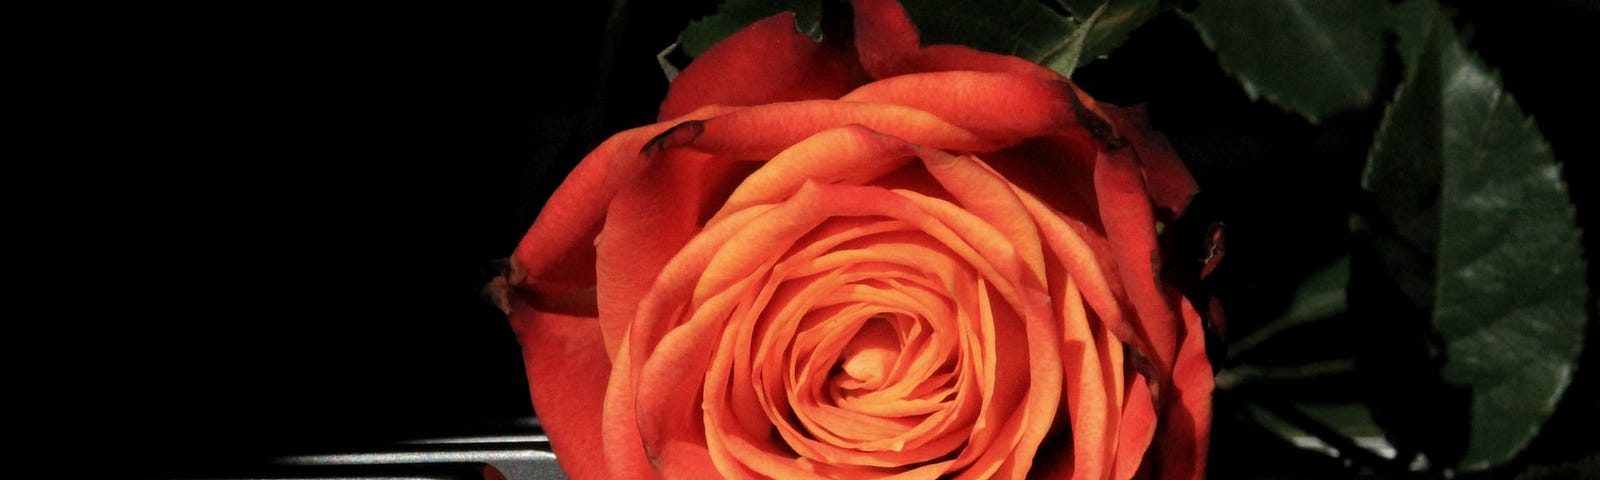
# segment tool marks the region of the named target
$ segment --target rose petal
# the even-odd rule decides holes
[[[647,478],[655,475],[655,468],[647,457],[638,428],[634,373],[631,348],[619,348],[612,358],[613,366],[606,387],[603,403],[604,418],[599,430],[604,448],[597,456],[593,451],[586,454],[604,459],[611,474],[606,478]],[[621,345],[628,345],[626,332],[621,340]]]
[[[600,229],[606,205],[623,183],[607,178],[627,175],[612,172],[612,164],[619,158],[633,158],[649,139],[666,130],[670,125],[652,125],[622,132],[605,141],[578,164],[546,202],[539,215],[520,241],[512,256],[513,281],[530,295],[529,303],[543,309],[593,315],[594,301],[591,289],[595,283],[593,239]]]
[[[1008,74],[962,70],[911,74],[887,78],[864,85],[841,97],[841,101],[885,103],[905,106],[929,112],[952,124],[975,133],[984,138],[1007,144],[1026,138],[1055,134],[1064,129],[1075,127],[1073,86],[1063,79],[1042,80],[1038,78]]]
[[[1038,227],[1007,181],[974,157],[952,155],[939,150],[917,147],[916,151],[928,172],[959,202],[962,207],[1001,232],[1032,273],[1032,277],[1020,277],[1026,287],[1042,288],[1045,282],[1045,268],[1042,245]]]
[[[719,215],[744,209],[752,205],[776,202],[793,194],[806,182],[865,184],[902,166],[914,155],[905,140],[881,134],[859,124],[851,124],[816,133],[782,151],[745,179],[729,197]]]
[[[1146,109],[1143,105],[1127,108],[1105,107],[1118,113],[1110,115],[1118,130],[1135,150],[1142,167],[1151,200],[1154,205],[1162,209],[1167,218],[1175,218],[1182,215],[1198,191],[1198,185],[1165,137],[1151,127]]]
[[[1061,263],[1066,272],[1073,280],[1084,302],[1098,315],[1099,323],[1114,329],[1120,328],[1131,333],[1131,326],[1123,326],[1122,307],[1118,300],[1122,295],[1121,279],[1114,274],[1116,269],[1110,245],[1102,239],[1088,234],[1081,228],[1075,227],[1070,218],[1053,211],[1037,198],[1019,190],[1016,194],[1036,223],[1042,236],[1055,259]]]
[[[1103,145],[1097,141],[1083,128],[1071,128],[1048,137],[1031,139],[997,152],[983,154],[983,159],[994,169],[1002,174],[1019,190],[1027,192],[1086,231],[1098,232],[1090,236],[1104,237],[1104,230],[1100,222],[1093,178],[1096,156]]]
[[[595,315],[594,287],[596,280],[594,268],[595,256],[593,239],[601,227],[608,204],[621,188],[632,181],[644,164],[630,161],[639,157],[641,149],[651,140],[678,122],[655,124],[628,130],[609,138],[584,158],[547,200],[539,215],[521,239],[511,257],[512,281],[514,287],[521,290],[532,307],[547,310],[587,316]],[[707,107],[684,116],[680,121],[703,118],[728,111],[721,107]]]
[[[840,245],[837,233],[826,233],[776,266],[787,278],[823,276],[805,282],[803,292],[789,294],[771,306],[778,309],[754,359],[768,371],[767,379],[783,376],[769,366],[784,361],[772,355],[778,350],[825,361],[819,367],[800,370],[785,383],[767,382],[765,398],[790,398],[787,403],[769,405],[771,421],[779,426],[779,432],[802,456],[842,464],[889,466],[925,462],[950,452],[964,440],[957,424],[973,409],[977,388],[960,389],[947,383],[951,374],[933,375],[956,352],[951,333],[956,324],[941,326],[953,315],[943,293],[946,283],[963,276],[963,267],[949,261],[956,256],[926,235],[895,229],[881,230],[860,240],[871,244]],[[827,377],[836,355],[816,350],[818,344],[833,344],[836,351],[842,348],[836,326],[813,322],[822,311],[833,315],[872,315],[891,314],[911,325],[904,344],[920,348],[905,351],[891,375],[904,383],[847,399],[826,395],[804,385],[813,385],[807,376]],[[824,442],[816,442],[788,427],[788,407],[795,407],[800,422],[809,422],[805,409],[833,404],[875,415],[906,415],[932,413],[893,442],[898,452],[865,457]],[[898,221],[870,220],[886,226],[905,224]],[[808,425],[814,434],[827,434],[818,426]],[[798,396],[788,386],[804,389],[807,395]],[[796,325],[801,313],[805,313],[806,324]],[[923,321],[930,322],[929,329],[920,328]],[[883,404],[871,403],[881,396]]]
[[[594,319],[538,311],[514,294],[509,299],[511,303],[511,321],[521,345],[531,398],[536,406],[542,426],[552,439],[551,446],[564,470],[574,479],[612,479],[604,460],[593,452],[605,451],[598,428],[602,421],[601,401],[607,392],[605,378],[609,376],[611,364],[604,352],[600,331]]]
[[[1120,480],[1132,478],[1139,472],[1157,428],[1157,416],[1148,384],[1149,380],[1142,374],[1136,373],[1130,378],[1118,433],[1119,439],[1116,448],[1115,465],[1112,478]]]
[[[970,460],[973,464],[960,478],[974,476],[981,478],[1002,470],[1013,473],[1010,469],[1023,468],[1032,461],[1033,449],[1044,436],[1059,404],[1061,369],[1058,346],[1054,342],[1059,336],[1047,307],[1049,300],[1042,291],[1009,282],[1026,281],[1028,266],[999,231],[973,214],[947,202],[908,192],[900,192],[943,225],[960,234],[980,255],[969,260],[987,279],[1006,280],[991,284],[1006,304],[1021,311],[980,307],[980,314],[1011,313],[1018,316],[1005,321],[986,319],[976,321],[985,328],[993,328],[997,325],[1022,326],[1024,330],[1005,333],[985,332],[985,337],[1009,340],[1025,337],[1026,345],[997,346],[994,351],[1006,355],[985,360],[987,364],[1006,363],[993,367],[995,372],[1028,371],[1027,378],[995,378],[991,397],[992,405],[1017,405],[1021,408],[990,409],[979,413],[999,429],[981,427],[956,461],[957,467]],[[989,292],[980,279],[979,298],[986,298]],[[1020,362],[1010,356],[1025,353]]]
[[[735,159],[769,159],[796,144],[825,130],[847,125],[858,124],[878,132],[932,148],[968,152],[992,151],[1004,145],[953,125],[927,112],[899,105],[871,103],[828,101],[817,100],[769,104],[745,108],[690,125],[696,134],[676,146],[684,146]]]
[[[851,88],[850,57],[834,43],[819,44],[796,30],[794,12],[784,12],[756,22],[719,42],[705,52],[675,77],[660,110],[659,119],[667,120],[707,105],[744,106],[808,99],[836,98]]]
[[[1137,336],[1133,343],[1148,346],[1149,351],[1142,352],[1153,361],[1157,378],[1169,378],[1178,345],[1178,319],[1167,298],[1160,289],[1159,268],[1160,262],[1151,205],[1141,170],[1133,149],[1124,147],[1102,152],[1098,158],[1094,176],[1101,214],[1118,266],[1118,272],[1138,319],[1130,322]]]
[[[765,218],[771,207],[757,206],[731,215],[712,225],[695,237],[675,256],[658,277],[656,286],[646,294],[630,333],[630,346],[635,356],[631,364],[638,381],[633,397],[637,401],[638,427],[643,442],[655,461],[670,459],[677,463],[658,465],[663,475],[674,478],[715,478],[695,473],[715,466],[710,452],[703,452],[689,447],[707,448],[708,444],[698,411],[706,374],[725,317],[736,304],[738,291],[733,284],[747,284],[753,280],[748,276],[738,277],[722,291],[729,294],[694,298],[695,286],[707,265],[734,236],[745,232],[751,222]],[[686,452],[692,458],[678,458],[679,452]]]
[[[687,149],[652,149],[651,155],[625,161],[645,164],[632,182],[612,199],[602,231],[593,244],[599,257],[596,262],[598,311],[608,353],[615,356],[618,341],[634,320],[638,302],[655,282],[655,275],[700,229],[701,219],[718,206],[718,198],[756,165],[748,162],[736,162]]]
[[[691,426],[695,410],[680,399],[694,397],[695,372],[707,372],[709,344],[725,331],[721,320],[733,307],[728,293],[747,289],[751,275],[748,269],[775,250],[769,243],[791,241],[826,215],[883,215],[906,219],[936,237],[957,233],[999,239],[999,234],[979,219],[953,206],[935,207],[940,201],[905,192],[898,196],[879,189],[811,184],[798,192],[794,198],[741,228],[739,233],[712,241],[697,236],[662,274],[665,279],[684,274],[699,281],[691,297],[682,287],[684,280],[662,281],[641,306],[640,319],[633,332],[636,343],[642,332],[659,331],[663,325],[649,326],[681,315],[681,305],[694,305],[692,319],[665,333],[639,372],[639,422],[644,441],[655,452],[675,444],[689,445],[706,442]],[[1034,291],[1032,301],[1020,302],[1024,296],[1013,285],[995,284],[995,292],[1008,299],[1006,303],[1029,310],[1020,318],[979,321],[978,325],[998,325],[1017,330],[1010,333],[985,332],[986,338],[1029,342],[1028,346],[1001,347],[988,351],[1003,354],[984,363],[1002,362],[997,371],[1024,371],[1024,377],[994,379],[993,410],[984,414],[998,430],[980,430],[967,456],[974,464],[968,471],[979,475],[1027,463],[1032,454],[1027,447],[1041,439],[1049,423],[1027,419],[1053,418],[1059,397],[1061,370],[1055,347],[1039,348],[1059,337],[1051,328],[1042,292]],[[952,238],[944,243],[980,250],[961,255],[989,278],[1017,278],[1027,268],[1010,251],[1003,241]],[[908,203],[895,197],[910,199],[916,210],[891,207]],[[1010,310],[980,307],[979,312],[985,314]],[[1024,459],[1012,455],[1020,443]],[[719,222],[711,230],[721,230],[730,223]],[[979,288],[980,297],[989,289]]]
[[[1169,289],[1169,294],[1179,300],[1184,321],[1185,336],[1173,374],[1173,394],[1162,420],[1163,433],[1160,445],[1162,462],[1161,467],[1162,479],[1202,479],[1205,468],[1210,430],[1211,395],[1214,384],[1213,372],[1205,351],[1205,337],[1200,315],[1188,301],[1177,290]]]
[[[1000,478],[1023,478],[1033,464],[1040,443],[1052,429],[1052,420],[1056,418],[1063,389],[1064,372],[1059,347],[1060,329],[1055,316],[1049,313],[1050,297],[1043,291],[1028,288],[1020,314],[1023,325],[1021,331],[1012,333],[998,332],[1002,339],[1018,335],[1025,339],[1025,347],[1000,347],[1028,353],[1024,359],[1028,373],[1027,392],[1021,408],[1011,414],[1007,427],[1014,423],[1019,426],[1017,434],[1011,438],[1003,461],[997,470]]]
[[[1108,474],[1116,443],[1116,427],[1120,421],[1120,412],[1116,407],[1115,399],[1109,394],[1120,390],[1121,382],[1111,373],[1121,369],[1121,351],[1103,351],[1094,336],[1081,294],[1075,279],[1058,266],[1052,278],[1060,279],[1052,296],[1063,326],[1063,351],[1062,355],[1067,382],[1064,406],[1069,412],[1070,434],[1072,438],[1071,471],[1077,478],[1102,479]]]

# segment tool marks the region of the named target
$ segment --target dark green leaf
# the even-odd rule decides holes
[[[1083,56],[1084,50],[1090,33],[1095,30],[1095,26],[1106,10],[1105,5],[1103,5],[1081,21],[1076,29],[1068,36],[1063,44],[1055,51],[1046,54],[1038,63],[1057,72],[1066,77],[1071,77],[1072,73],[1078,66],[1087,61]]]
[[[910,0],[901,2],[921,33],[923,45],[946,44],[960,44],[991,52],[1017,56],[1037,62],[1059,49],[1077,26],[1072,20],[1057,13],[1035,0],[1008,0],[987,2],[976,8],[974,3],[954,0]]]
[[[1300,281],[1287,308],[1282,315],[1269,321],[1246,336],[1230,343],[1227,358],[1234,359],[1278,334],[1291,328],[1331,317],[1346,310],[1346,285],[1349,279],[1349,257],[1340,257]]]
[[[1303,404],[1274,399],[1262,399],[1253,403],[1249,409],[1251,416],[1257,423],[1302,448],[1321,450],[1342,460],[1345,467],[1370,471],[1384,478],[1399,477],[1406,471],[1403,466],[1396,465],[1385,458],[1397,454],[1377,433],[1368,409],[1359,404],[1345,403],[1325,403]]]
[[[1098,10],[1102,10],[1085,36],[1078,66],[1086,64],[1094,60],[1108,56],[1116,47],[1121,45],[1133,31],[1153,17],[1177,6],[1178,0],[1062,0],[1061,2],[1075,18],[1086,19],[1094,14]]]
[[[1370,446],[1381,443],[1382,433],[1372,420],[1370,412],[1366,406],[1358,403],[1304,403],[1296,405],[1309,416],[1336,430],[1346,437],[1354,439],[1365,446]]]
[[[1392,448],[1382,441],[1382,431],[1374,424],[1369,411],[1366,406],[1359,403],[1301,403],[1290,403],[1297,410],[1308,418],[1315,421],[1343,437],[1364,448],[1375,450]],[[1314,436],[1303,428],[1290,423],[1258,407],[1251,412],[1259,423],[1271,431],[1286,439],[1302,444]]]
[[[1074,68],[1106,56],[1125,40],[1132,31],[1154,16],[1174,7],[1176,0],[1124,0],[1068,3],[1073,18],[1063,17],[1041,3],[1031,0],[1008,0],[985,3],[983,8],[973,9],[969,3],[952,0],[909,0],[903,2],[912,18],[922,28],[924,44],[962,44],[988,51],[1018,56],[1047,66],[1067,76]],[[1078,25],[1089,22],[1088,32],[1078,32]]]
[[[1496,75],[1466,50],[1445,14],[1431,1],[1413,1],[1398,6],[1393,17],[1403,59],[1408,59],[1406,79],[1389,108],[1373,148],[1364,182],[1372,210],[1357,219],[1358,232],[1370,245],[1373,264],[1379,266],[1402,302],[1426,313],[1441,347],[1439,374],[1445,383],[1470,393],[1470,432],[1459,461],[1461,469],[1476,470],[1506,462],[1531,441],[1553,410],[1570,379],[1583,343],[1585,286],[1578,231],[1559,168],[1539,131],[1502,86]],[[1356,281],[1374,280],[1358,274]]]
[[[1275,364],[1263,362],[1259,364],[1242,364],[1225,367],[1216,374],[1216,389],[1240,392],[1246,398],[1272,397],[1285,400],[1330,402],[1335,401],[1357,402],[1363,400],[1356,392],[1359,380],[1352,361],[1347,358],[1302,363]]]
[[[1432,11],[1439,7],[1429,3],[1413,1],[1405,1],[1395,5],[1386,11],[1384,22],[1388,30],[1394,33],[1398,40],[1396,46],[1402,60],[1408,68],[1416,68],[1419,58],[1433,34],[1432,23],[1420,20],[1437,13]]]
[[[1265,98],[1314,122],[1328,115],[1369,105],[1378,87],[1380,66],[1383,54],[1382,2],[1378,0],[1319,1],[1315,0],[1206,0],[1186,16],[1214,51],[1221,66],[1237,79],[1252,98]]]
[[[1109,0],[1056,0],[1057,4],[1066,9],[1069,13],[1075,17],[1081,18],[1089,16],[1096,10],[1113,2]]]

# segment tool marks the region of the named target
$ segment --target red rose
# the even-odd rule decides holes
[[[617,134],[584,158],[549,201],[514,253],[501,293],[523,348],[533,401],[560,462],[573,478],[1060,478],[1199,477],[1204,466],[1212,380],[1198,315],[1182,296],[1159,280],[1156,217],[1180,215],[1196,186],[1165,140],[1149,130],[1140,112],[1098,103],[1057,74],[1021,59],[955,46],[921,46],[914,26],[893,0],[859,0],[854,3],[854,38],[815,42],[795,30],[792,15],[779,15],[752,25],[706,52],[675,79],[656,123]]]

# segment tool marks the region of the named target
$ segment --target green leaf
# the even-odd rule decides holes
[[[973,3],[954,0],[903,0],[902,4],[921,33],[923,45],[948,44],[960,44],[990,52],[1017,56],[1037,62],[1059,49],[1076,28],[1076,22],[1059,14],[1035,0],[1004,0],[987,2],[977,9]]]
[[[1096,59],[1107,57],[1114,49],[1122,44],[1132,32],[1147,21],[1159,14],[1175,8],[1180,2],[1176,0],[1061,0],[1060,2],[1075,18],[1087,19],[1092,16],[1096,17],[1085,37],[1078,65],[1079,67]]]
[[[1374,265],[1379,265],[1401,298],[1427,314],[1442,349],[1440,373],[1444,382],[1470,391],[1470,431],[1459,466],[1464,470],[1479,470],[1507,462],[1534,438],[1568,385],[1583,345],[1586,291],[1578,228],[1559,168],[1541,134],[1490,69],[1466,50],[1447,17],[1432,1],[1413,1],[1399,5],[1392,16],[1408,75],[1388,110],[1373,147],[1363,185],[1373,209],[1355,220],[1359,235],[1371,242]]]
[[[1346,286],[1350,278],[1348,257],[1340,257],[1300,281],[1291,299],[1288,307],[1283,314],[1269,321],[1240,339],[1230,342],[1227,358],[1233,360],[1282,332],[1298,326],[1329,318],[1346,310]]]
[[[1215,53],[1221,66],[1239,81],[1251,98],[1263,98],[1316,122],[1329,115],[1370,105],[1379,84],[1379,71],[1383,53],[1382,0],[1351,0],[1331,1],[1309,0],[1204,0],[1192,13],[1185,15]]]
[[[1379,437],[1382,433],[1371,418],[1369,409],[1364,405],[1357,403],[1304,403],[1296,405],[1309,416],[1316,419],[1341,433],[1348,438],[1357,439]]]
[[[1077,67],[1106,56],[1124,41],[1131,32],[1154,16],[1176,6],[1177,0],[1105,0],[1093,2],[1071,2],[1067,5],[1073,17],[1064,17],[1035,0],[1005,0],[985,3],[983,8],[973,9],[970,3],[953,0],[907,0],[902,2],[911,17],[923,33],[923,44],[961,44],[992,52],[1013,55],[1039,63],[1067,76]],[[1088,31],[1080,31],[1080,25],[1087,25]]]
[[[1216,375],[1216,389],[1240,392],[1244,398],[1256,400],[1266,397],[1300,401],[1358,401],[1362,399],[1355,392],[1359,387],[1359,379],[1352,360],[1348,358],[1300,363],[1273,364],[1269,363],[1232,365],[1222,368]]]
[[[1109,0],[1056,0],[1056,4],[1067,10],[1072,15],[1076,17],[1086,17],[1092,14],[1093,11],[1108,5],[1113,2]]]
[[[1047,53],[1038,63],[1055,71],[1065,77],[1071,77],[1072,73],[1078,66],[1087,61],[1083,56],[1084,50],[1090,33],[1094,30],[1097,23],[1107,9],[1103,5],[1081,21],[1079,25],[1054,52]]]
[[[1086,19],[1098,8],[1104,8],[1089,30],[1074,37],[1079,22],[1060,14],[1036,0],[994,0],[977,9],[969,2],[957,0],[906,0],[902,3],[921,34],[923,45],[959,44],[990,52],[1012,55],[1049,66],[1068,75],[1072,69],[1107,54],[1126,39],[1128,34],[1151,17],[1173,7],[1175,0],[1124,0],[1096,3],[1075,17]],[[783,11],[794,11],[797,15],[797,30],[817,38],[821,35],[821,0],[786,0],[771,2],[756,0],[726,0],[716,13],[690,23],[681,34],[682,50],[691,57],[700,55],[712,45],[750,23]]]
[[[1383,478],[1409,478],[1403,465],[1397,465],[1388,459],[1399,453],[1381,437],[1368,409],[1364,405],[1352,403],[1307,403],[1289,402],[1278,399],[1261,399],[1246,407],[1247,413],[1256,424],[1304,449],[1320,450],[1339,459],[1346,469],[1371,471]]]
[[[1374,423],[1366,406],[1359,403],[1338,402],[1322,403],[1293,402],[1289,404],[1307,418],[1315,421],[1343,437],[1362,443],[1371,444],[1375,438],[1381,439],[1382,432]],[[1250,410],[1259,424],[1283,438],[1292,440],[1313,436],[1303,428],[1290,423],[1258,406]]]

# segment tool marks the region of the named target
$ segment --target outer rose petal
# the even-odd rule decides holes
[[[1094,172],[1095,184],[1100,201],[1100,214],[1115,254],[1120,274],[1137,317],[1135,343],[1145,346],[1143,353],[1151,358],[1158,381],[1169,377],[1179,342],[1179,319],[1164,293],[1160,290],[1159,269],[1160,261],[1154,226],[1154,219],[1142,172],[1132,148],[1122,147],[1101,152]]]
[[[516,294],[508,297],[512,323],[522,348],[531,396],[543,427],[552,439],[551,446],[567,475],[579,480],[612,478],[602,456],[592,454],[604,450],[598,426],[604,420],[598,399],[604,396],[611,364],[605,353],[598,326],[593,320],[534,310]]]
[[[511,282],[521,291],[530,307],[592,315],[594,307],[592,287],[595,283],[593,240],[603,222],[605,205],[623,183],[610,178],[621,174],[612,172],[615,159],[636,156],[640,147],[667,127],[653,125],[622,132],[605,141],[580,162],[546,202],[538,217],[522,238],[511,259]]]
[[[791,195],[809,181],[821,183],[864,183],[882,176],[906,164],[915,154],[903,139],[881,134],[857,123],[823,131],[791,146],[767,162],[743,181],[729,196],[717,217],[760,204],[775,203]]]
[[[665,121],[706,105],[742,106],[808,99],[835,98],[849,90],[852,81],[849,57],[833,42],[819,44],[796,30],[794,13],[785,12],[757,22],[724,39],[705,52],[677,76],[660,108],[659,119]]]
[[[1127,377],[1128,388],[1123,407],[1118,444],[1116,448],[1114,478],[1119,480],[1132,478],[1141,471],[1146,454],[1156,432],[1159,416],[1148,387],[1150,380],[1142,374],[1132,374]]]
[[[1128,108],[1107,108],[1117,113],[1109,116],[1136,152],[1143,170],[1151,201],[1170,218],[1181,216],[1198,190],[1198,186],[1165,137],[1151,128],[1145,108],[1141,105]]]
[[[815,100],[772,104],[750,107],[699,122],[679,126],[694,131],[693,135],[682,135],[692,139],[679,144],[706,152],[737,159],[768,159],[823,130],[853,124],[859,124],[885,134],[934,148],[957,151],[989,151],[1002,147],[1003,143],[981,137],[924,111],[894,104]]]
[[[756,164],[713,156],[687,149],[650,149],[645,157],[629,161],[643,163],[642,172],[611,200],[602,233],[594,242],[598,257],[595,264],[599,319],[606,336],[607,352],[614,356],[622,334],[633,321],[637,304],[655,281],[655,275],[699,230],[704,218],[720,206],[721,197]]]
[[[602,423],[601,406],[607,390],[604,379],[611,374],[611,355],[623,333],[608,333],[596,319],[595,238],[606,217],[606,207],[624,186],[632,182],[646,164],[637,160],[644,145],[677,122],[645,126],[617,134],[585,157],[555,192],[512,254],[509,277],[500,285],[512,326],[523,349],[531,396],[564,468],[575,478],[615,478],[608,474],[606,463],[591,453],[612,451],[601,447],[599,427]],[[724,113],[725,107],[707,107],[684,116],[684,121]],[[611,462],[613,471],[619,462]]]
[[[1026,138],[1045,136],[1076,127],[1073,106],[1075,99],[1072,85],[1058,79],[1044,80],[1005,74],[969,71],[943,71],[928,73],[910,74],[879,80],[856,89],[839,99],[843,101],[884,103],[910,107],[933,114],[950,123],[989,139],[1008,145]]]
[[[1173,374],[1174,394],[1162,422],[1165,431],[1161,440],[1161,477],[1168,479],[1199,479],[1204,477],[1210,430],[1211,394],[1214,387],[1213,371],[1205,352],[1205,337],[1200,316],[1193,306],[1175,290],[1169,290],[1169,294],[1180,301],[1186,336],[1180,349]]]
[[[608,139],[582,159],[546,202],[538,217],[520,241],[511,258],[510,287],[515,288],[531,308],[587,316],[594,316],[595,255],[593,242],[604,220],[608,202],[642,169],[643,163],[625,161],[639,158],[641,150],[649,141],[679,122],[652,124],[622,132]],[[680,121],[709,117],[728,110],[721,107],[707,107],[683,116]]]

